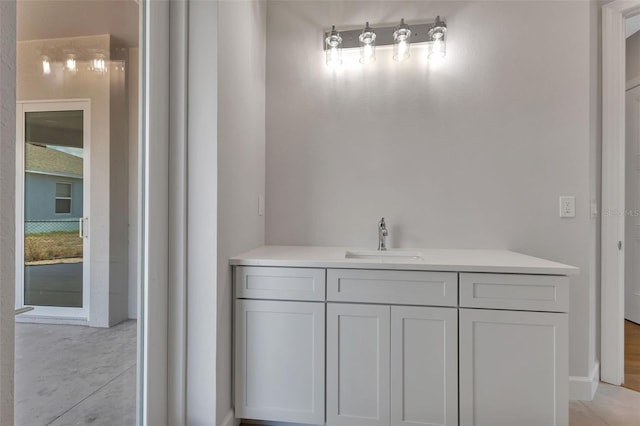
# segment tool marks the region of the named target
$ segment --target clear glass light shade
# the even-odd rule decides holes
[[[77,63],[75,58],[73,55],[69,55],[65,61],[65,69],[70,72],[77,72]]]
[[[97,73],[102,74],[106,73],[107,71],[107,64],[105,59],[103,55],[99,55],[91,61],[91,70]]]
[[[399,62],[406,60],[410,57],[410,45],[411,31],[408,25],[404,23],[404,19],[402,19],[400,24],[395,30],[393,34],[394,42],[393,48],[394,50],[393,55],[393,59]]]
[[[43,56],[42,61],[42,71],[44,75],[48,75],[51,74],[51,65],[50,60],[47,56]]]
[[[360,47],[360,63],[365,64],[373,62],[376,60],[375,51],[375,45],[376,35],[374,31],[369,27],[368,21],[365,28],[359,37]]]
[[[446,24],[441,20],[439,15],[434,23],[428,32],[428,36],[431,42],[431,45],[428,54],[428,59],[435,61],[440,60],[444,58],[446,54],[446,46],[445,37],[447,29]]]
[[[326,64],[329,66],[336,66],[342,64],[342,39],[339,33],[335,29],[335,25],[325,40],[326,44]]]

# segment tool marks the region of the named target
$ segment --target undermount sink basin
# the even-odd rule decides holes
[[[378,259],[401,260],[422,260],[422,253],[418,252],[395,250],[388,250],[384,251],[374,250],[349,250],[345,252],[345,258],[354,259]]]

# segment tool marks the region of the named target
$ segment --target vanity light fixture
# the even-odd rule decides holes
[[[369,22],[366,22],[366,25],[359,37],[360,47],[360,57],[359,61],[363,64],[367,64],[375,61],[376,59],[375,53],[376,39],[376,34],[373,30],[369,25]]]
[[[91,68],[90,66],[91,71],[93,71],[99,74],[105,74],[107,71],[107,65],[104,54],[98,54],[91,62]]]
[[[48,56],[43,56],[42,59],[42,71],[43,75],[50,75],[51,73],[51,64],[50,60]]]
[[[408,25],[404,22],[404,18],[402,18],[400,23],[395,29],[393,34],[394,44],[394,48],[393,59],[399,62],[402,62],[410,57],[410,48],[411,30]]]
[[[419,49],[425,49],[424,57],[430,61],[434,61],[445,57],[446,51],[445,41],[447,29],[445,22],[438,15],[435,20],[427,23],[412,23],[410,27],[403,18],[397,26],[376,26],[374,30],[367,21],[364,28],[347,30],[338,32],[334,26],[323,34],[323,42],[326,58],[326,65],[334,66],[343,64],[342,49],[352,50],[359,49],[359,63],[368,64],[377,60],[378,47],[385,46],[393,46],[393,60],[400,62],[410,59],[410,50]],[[348,54],[344,60],[350,62],[354,56]]]
[[[445,35],[447,28],[445,23],[441,21],[440,16],[437,16],[435,23],[433,24],[428,33],[428,36],[431,40],[431,45],[428,54],[428,60],[440,60],[445,57],[446,53]]]
[[[336,66],[342,64],[342,38],[336,30],[334,25],[331,31],[325,40],[326,46],[326,64],[330,66]]]
[[[70,72],[75,73],[78,71],[76,59],[74,55],[71,54],[67,56],[67,57],[64,64],[65,70],[69,71]]]

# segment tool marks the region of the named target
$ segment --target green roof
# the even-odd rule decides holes
[[[54,174],[76,175],[82,178],[83,172],[83,158],[41,145],[26,143],[25,162],[25,168],[27,172],[40,172]]]

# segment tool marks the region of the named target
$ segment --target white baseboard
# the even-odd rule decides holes
[[[239,426],[240,424],[240,419],[236,419],[234,416],[234,410],[230,409],[224,418],[220,426]]]
[[[599,362],[596,363],[591,373],[588,377],[584,376],[569,376],[569,399],[574,400],[580,400],[589,401],[593,400],[595,394],[599,383],[600,372],[599,369]]]

